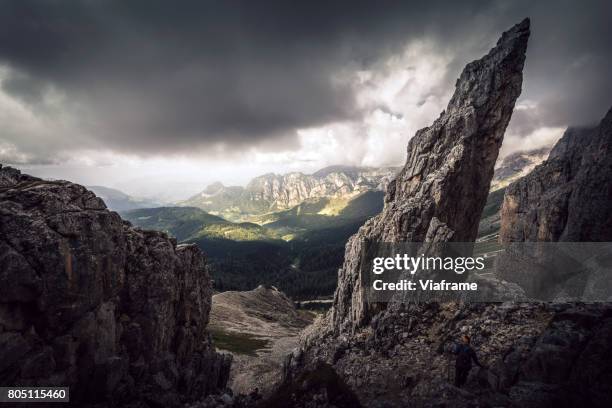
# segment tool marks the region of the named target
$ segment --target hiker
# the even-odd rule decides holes
[[[474,350],[470,345],[470,337],[467,335],[463,335],[459,344],[455,343],[452,352],[457,355],[455,365],[455,386],[460,387],[464,385],[472,366],[472,359],[477,366],[482,367],[484,366],[479,362]]]
[[[250,392],[249,397],[252,399],[250,400],[256,401],[260,399],[261,399],[261,394],[260,396],[258,387],[256,387]]]

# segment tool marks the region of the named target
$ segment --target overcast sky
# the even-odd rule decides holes
[[[0,1],[0,163],[10,164],[40,176],[122,188],[128,193],[142,195],[164,194],[172,200],[196,192],[212,181],[242,184],[262,172],[312,171],[329,164],[394,165],[402,164],[408,139],[420,128],[429,125],[446,105],[463,65],[490,50],[502,32],[525,17],[531,17],[531,33],[522,92],[504,143],[502,154],[553,143],[568,125],[594,124],[612,106],[612,1],[431,1],[424,2],[350,1],[199,1],[189,2],[123,1],[15,1]]]

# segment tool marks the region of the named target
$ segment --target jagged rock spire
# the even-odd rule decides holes
[[[523,67],[530,30],[530,19],[526,19],[503,34],[495,46],[482,58],[467,64],[456,83],[456,89],[447,107],[430,127],[419,130],[409,143],[407,160],[405,166],[388,188],[383,212],[366,223],[347,243],[343,268],[339,272],[339,280],[332,312],[333,325],[336,331],[360,325],[368,319],[368,308],[363,290],[360,286],[359,274],[362,245],[365,240],[375,240],[383,242],[442,242],[446,241],[469,242],[476,238],[479,219],[487,197],[496,159],[516,101],[521,92]]]

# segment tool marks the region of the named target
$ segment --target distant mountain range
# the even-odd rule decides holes
[[[251,221],[260,224],[276,222],[278,217],[286,217],[288,213],[281,214],[282,211],[301,211],[300,208],[319,206],[319,215],[331,215],[336,214],[353,199],[365,192],[376,191],[383,192],[390,180],[394,178],[399,167],[366,167],[335,165],[323,168],[311,174],[295,172],[281,175],[270,173],[253,178],[246,186],[226,186],[220,182],[212,183],[199,193],[174,205],[188,207],[195,207],[233,222]],[[547,158],[550,147],[513,153],[500,161],[496,167],[490,191],[498,190],[528,173]],[[163,203],[151,198],[136,198],[117,189],[103,186],[87,186],[104,200],[108,208],[115,211],[122,212],[136,209],[160,207]]]
[[[181,242],[205,237],[238,241],[271,240],[280,238],[274,231],[253,223],[244,222],[240,223],[235,223],[216,216],[194,207],[157,207],[132,210],[121,213],[123,217],[141,228],[167,232]]]
[[[108,208],[118,212],[141,208],[159,207],[160,203],[150,199],[133,197],[119,190],[102,186],[87,186],[87,188],[95,193],[98,197],[102,198]]]
[[[551,150],[552,146],[536,149],[516,152],[507,156],[496,165],[494,176],[491,182],[491,192],[505,187],[506,186],[531,172],[536,166],[544,162],[547,158]]]
[[[346,202],[362,193],[369,191],[382,191],[397,172],[398,168],[392,167],[375,168],[367,167],[339,166],[330,166],[309,175],[297,172],[282,175],[269,173],[252,179],[246,187],[234,186],[224,186],[221,182],[214,183],[198,194],[178,204],[180,205],[196,207],[233,221],[253,220],[251,217],[290,209],[307,201],[321,199],[340,200]]]

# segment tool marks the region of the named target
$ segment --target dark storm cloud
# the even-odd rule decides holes
[[[526,16],[531,16],[533,34],[528,56],[524,97],[546,102],[537,125],[559,125],[595,120],[609,107],[612,88],[610,78],[612,55],[609,45],[612,9],[606,2],[536,2],[497,1],[425,2],[297,1],[211,1],[177,2],[134,1],[124,2],[34,2],[21,0],[0,2],[0,64],[10,68],[9,77],[2,82],[3,90],[27,104],[37,114],[51,121],[59,113],[40,101],[50,88],[65,96],[63,115],[69,115],[75,130],[71,135],[62,135],[63,145],[110,148],[116,151],[141,154],[187,152],[224,144],[227,148],[253,146],[282,149],[295,144],[295,129],[346,120],[358,120],[363,114],[355,99],[355,87],[347,72],[374,66],[412,39],[426,38],[443,50],[457,52],[449,70],[448,85],[452,84],[463,64],[489,48],[500,32]],[[29,136],[10,133],[9,142],[21,147],[20,140]],[[49,138],[35,145],[39,149],[52,148],[53,138]]]
[[[535,16],[532,22],[532,36],[528,52],[528,62],[526,66],[523,98],[539,102],[535,111],[523,113],[522,117],[529,115],[530,119],[525,118],[522,124],[518,119],[514,121],[517,125],[526,127],[551,126],[585,125],[594,123],[602,118],[612,104],[612,47],[610,43],[612,36],[612,2],[582,2],[562,1],[551,4],[535,1],[530,12]]]

